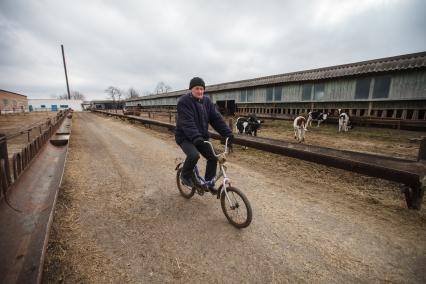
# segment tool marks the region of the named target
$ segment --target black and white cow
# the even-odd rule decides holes
[[[343,131],[346,132],[350,129],[354,127],[353,126],[350,120],[350,118],[348,114],[344,112],[341,112],[341,109],[339,109],[339,132]]]
[[[236,126],[236,132],[240,134],[245,134],[255,136],[257,136],[257,130],[260,128],[262,121],[257,119],[257,117],[253,114],[246,117],[240,117],[237,119]]]
[[[312,111],[308,113],[308,117],[307,121],[306,126],[307,127],[312,125],[312,121],[317,121],[317,127],[319,127],[321,123],[325,121],[329,115],[330,114],[317,111]]]

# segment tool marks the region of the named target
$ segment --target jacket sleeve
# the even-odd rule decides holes
[[[177,110],[178,120],[185,135],[192,143],[195,139],[202,136],[197,127],[195,121],[195,116],[189,105],[183,101],[179,101],[177,105]]]
[[[226,124],[222,116],[216,109],[213,103],[209,100],[210,107],[209,116],[209,121],[212,126],[221,136],[226,137],[232,135],[232,131]]]

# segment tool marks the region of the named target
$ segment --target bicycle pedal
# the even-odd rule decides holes
[[[200,196],[204,195],[204,191],[205,192],[202,188],[198,187],[197,188],[196,190],[197,192]]]

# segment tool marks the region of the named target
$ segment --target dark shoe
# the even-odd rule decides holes
[[[193,184],[192,178],[186,178],[182,176],[180,178],[183,185],[193,188],[194,186],[194,182]]]

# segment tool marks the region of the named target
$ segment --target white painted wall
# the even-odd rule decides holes
[[[29,110],[36,111],[52,111],[52,108],[56,107],[58,111],[62,109],[72,108],[75,111],[82,111],[82,105],[83,101],[81,100],[70,100],[50,99],[28,99],[28,106]]]

